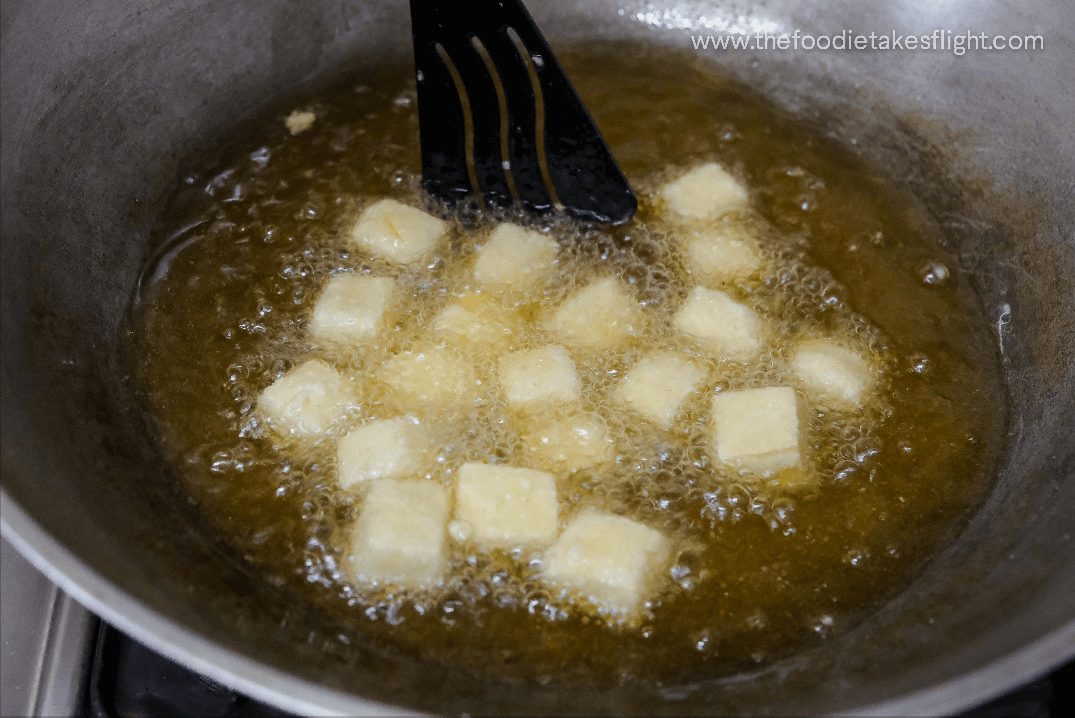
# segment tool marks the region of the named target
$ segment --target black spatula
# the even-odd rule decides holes
[[[529,211],[541,213],[561,207],[576,218],[601,224],[620,224],[634,216],[638,201],[598,129],[526,9],[516,0],[410,0],[416,71],[424,189],[432,195],[453,204],[474,194],[489,205],[507,207],[518,201]]]

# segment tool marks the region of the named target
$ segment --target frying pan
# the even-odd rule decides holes
[[[120,355],[125,313],[155,222],[194,151],[232,124],[300,85],[352,66],[409,53],[407,4],[401,2],[184,0],[157,2],[6,0],[2,6],[2,498],[3,534],[74,597],[136,638],[222,682],[299,713],[390,714],[397,711],[531,713],[815,713],[900,714],[948,712],[986,699],[1075,655],[1075,91],[1075,14],[1067,3],[1040,0],[982,3],[965,0],[682,2],[619,0],[527,3],[553,45],[632,38],[690,49],[690,34],[869,31],[926,34],[936,30],[1044,36],[1044,50],[979,52],[699,51],[699,61],[710,62],[845,145],[922,202],[992,330],[1009,395],[1007,440],[995,487],[986,502],[904,592],[849,632],[816,648],[750,673],[691,685],[595,687],[506,683],[395,653],[382,646],[337,640],[338,628],[261,582],[200,520],[157,455],[133,406]]]

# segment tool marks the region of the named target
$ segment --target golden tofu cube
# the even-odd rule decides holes
[[[339,441],[337,452],[339,481],[342,488],[348,488],[356,484],[373,479],[386,478],[403,478],[415,475],[426,465],[432,442],[429,430],[412,417],[402,416],[386,420],[374,420],[351,431]]]
[[[375,338],[383,326],[386,310],[396,294],[395,282],[391,279],[346,273],[331,277],[315,305],[310,324],[312,336],[317,340],[340,344],[361,344]]]
[[[499,364],[499,379],[510,404],[523,405],[550,402],[568,402],[578,400],[581,390],[581,383],[576,373],[574,362],[565,348],[555,345],[547,345],[541,348],[510,353],[501,358]]]
[[[511,224],[501,224],[481,249],[473,271],[474,277],[483,284],[524,291],[541,285],[547,278],[556,261],[559,246],[555,240],[539,233]]]
[[[690,272],[725,283],[747,278],[759,271],[763,265],[763,259],[755,239],[741,227],[717,225],[713,227],[691,233],[682,239],[684,263]]]
[[[675,218],[690,220],[714,220],[729,212],[741,209],[748,205],[749,197],[744,187],[722,167],[715,163],[708,163],[692,170],[680,178],[664,187],[660,193],[666,211]]]
[[[409,481],[378,479],[371,482],[352,536],[350,554],[345,561],[345,567],[353,577],[362,582],[395,585],[405,588],[421,588],[436,585],[446,567],[445,541],[449,507],[448,491],[437,482],[425,480]]]
[[[376,256],[401,264],[411,264],[430,257],[445,236],[448,228],[447,223],[420,210],[391,199],[387,199],[376,202],[364,211],[352,229],[351,239],[354,244]]]
[[[512,467],[498,464],[466,463],[459,468],[454,519],[470,525],[472,541],[488,548],[511,548],[549,545],[556,537],[558,526],[558,511],[555,480],[552,474],[527,468]]]
[[[855,406],[861,403],[863,396],[874,380],[868,361],[855,352],[829,340],[812,340],[799,344],[791,361],[792,371],[806,388],[823,398],[845,406]]]
[[[497,302],[470,295],[444,308],[434,320],[434,331],[440,335],[453,340],[478,345],[504,346],[510,344],[521,336],[523,329],[521,316],[518,311],[503,307]]]
[[[723,292],[697,287],[692,291],[687,300],[674,317],[674,325],[681,331],[693,337],[705,348],[719,357],[742,361],[749,359],[758,353],[769,336],[767,324],[751,308],[737,302]]]
[[[598,414],[576,414],[557,420],[546,420],[542,425],[526,434],[524,439],[527,455],[537,464],[569,472],[591,468],[610,460],[613,446],[605,421]]]
[[[541,576],[544,581],[554,586],[567,589],[590,601],[605,612],[629,616],[638,613],[647,599],[651,599],[659,590],[661,576],[668,567],[672,543],[660,532],[630,519],[597,511],[586,511],[575,518],[566,528],[555,543],[544,555]]]
[[[698,387],[705,375],[694,363],[671,352],[660,352],[641,359],[633,365],[617,389],[615,395],[618,400],[661,428],[671,427],[677,411],[687,397]]]
[[[642,315],[640,306],[627,292],[620,281],[609,276],[592,284],[563,303],[545,323],[545,328],[569,345],[585,349],[596,350],[614,347],[640,332],[642,327]]]
[[[261,393],[257,405],[257,412],[277,433],[295,438],[310,438],[320,436],[328,430],[331,424],[347,415],[354,403],[355,398],[338,373],[323,361],[315,359],[306,362],[283,375]]]
[[[713,441],[718,458],[726,464],[768,477],[781,470],[797,466],[800,461],[799,424],[796,393],[792,387],[768,387],[721,392],[712,397]]]
[[[401,408],[419,413],[427,413],[452,409],[474,404],[480,398],[480,383],[474,366],[447,347],[433,346],[428,348],[405,351],[385,361],[378,373],[379,378],[392,390],[393,396]]]

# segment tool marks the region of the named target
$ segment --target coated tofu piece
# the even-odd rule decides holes
[[[351,236],[352,242],[374,255],[401,264],[411,264],[430,257],[447,232],[447,223],[416,208],[405,205],[393,199],[386,199],[377,202],[364,211],[354,226]]]
[[[503,346],[509,344],[520,336],[523,329],[521,316],[517,311],[503,307],[497,302],[482,298],[477,295],[467,295],[456,302],[444,308],[434,320],[434,331],[440,335],[452,340],[470,344]]]
[[[747,360],[759,352],[769,333],[766,323],[750,308],[737,302],[722,291],[696,287],[673,319],[676,328],[696,339],[704,347],[720,357],[741,361]]]
[[[846,406],[854,406],[860,403],[864,394],[873,382],[869,364],[861,355],[830,340],[813,340],[799,344],[791,361],[791,370],[806,388],[824,398]]]
[[[763,265],[763,259],[755,239],[741,227],[719,225],[714,227],[694,232],[686,237],[683,242],[684,261],[688,270],[704,277],[722,282],[729,282],[749,277],[759,271]]]
[[[708,163],[692,170],[677,180],[665,186],[660,193],[666,210],[674,217],[690,220],[709,220],[716,219],[729,212],[747,207],[749,199],[746,190],[729,173],[716,163]]]
[[[641,359],[633,365],[616,390],[616,398],[657,426],[666,429],[671,427],[677,411],[684,401],[698,386],[704,377],[704,372],[692,362],[671,352],[660,352]]]
[[[319,436],[326,432],[331,424],[346,415],[354,402],[354,397],[342,378],[334,369],[321,360],[314,359],[306,362],[283,375],[261,393],[257,405],[257,412],[277,433],[294,438],[310,438]]]
[[[413,476],[425,466],[432,447],[432,440],[429,430],[410,415],[395,418],[384,420],[374,420],[353,430],[340,440],[337,451],[339,480],[341,487],[346,488],[373,479],[389,478],[393,479]]]
[[[541,576],[546,583],[575,592],[588,599],[607,613],[635,615],[660,588],[660,578],[667,568],[671,550],[670,541],[660,532],[630,519],[596,511],[588,511],[581,514],[570,523],[553,546],[545,553]]]
[[[382,327],[386,310],[396,294],[395,282],[391,279],[346,273],[336,275],[330,278],[315,306],[310,324],[312,336],[317,340],[340,344],[361,344],[374,339]]]
[[[527,468],[519,468],[496,464],[466,463],[459,469],[454,519],[469,525],[473,541],[486,548],[544,547],[555,540],[558,528],[558,511],[555,480],[552,474]]]
[[[377,479],[372,481],[353,532],[349,562],[350,573],[361,582],[396,585],[405,588],[421,588],[435,585],[446,567],[445,540],[449,508],[449,494],[443,486],[434,481]]]
[[[782,470],[796,466],[800,462],[799,429],[796,392],[792,387],[769,387],[722,392],[713,396],[712,405],[714,444],[718,458],[729,465],[756,473],[766,477]]]
[[[547,345],[537,349],[520,351],[507,354],[499,360],[499,379],[509,402],[515,406],[555,402],[570,402],[578,399],[581,391],[581,383],[577,375],[574,363],[564,347],[556,345]]]
[[[627,292],[620,281],[611,276],[594,283],[563,303],[547,321],[544,326],[568,345],[591,350],[610,348],[639,333],[642,327],[642,316],[640,306]]]
[[[473,271],[474,277],[483,284],[522,290],[534,288],[545,281],[556,261],[559,247],[556,241],[542,234],[511,224],[502,224],[493,233],[480,252]]]
[[[447,347],[434,346],[403,352],[384,362],[378,373],[380,380],[388,385],[401,408],[422,413],[455,408],[474,403],[478,399],[480,386],[474,366]]]
[[[576,414],[557,420],[547,420],[542,425],[526,434],[524,439],[527,455],[534,463],[553,467],[559,471],[573,472],[594,467],[609,460],[612,452],[612,443],[607,426],[598,414]]]
[[[315,113],[308,111],[293,110],[285,120],[285,125],[292,136],[297,135],[311,128],[316,119]]]

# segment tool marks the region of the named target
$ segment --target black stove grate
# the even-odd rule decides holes
[[[292,714],[247,697],[187,668],[159,654],[102,621],[99,627],[85,700],[86,714],[95,718],[122,718],[166,716],[200,718],[290,718]]]

